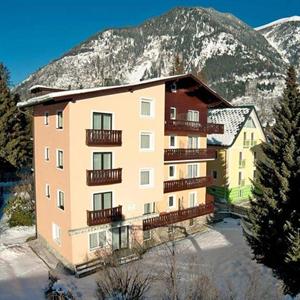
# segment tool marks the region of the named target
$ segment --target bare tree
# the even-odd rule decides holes
[[[145,299],[145,295],[149,289],[153,280],[150,274],[148,273],[145,274],[137,264],[133,265],[126,265],[117,267],[113,267],[107,268],[100,272],[99,273],[99,279],[97,283],[97,291],[98,299],[102,300],[107,299],[130,300],[134,300]]]

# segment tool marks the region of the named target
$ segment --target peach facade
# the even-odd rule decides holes
[[[197,173],[192,177],[206,177],[206,161],[214,158],[181,159],[177,161],[168,161],[164,159],[165,149],[189,149],[188,136],[198,138],[197,149],[206,149],[206,133],[202,131],[182,132],[166,132],[165,124],[169,114],[170,105],[175,105],[172,99],[172,93],[168,92],[168,100],[166,100],[167,85],[164,81],[128,89],[121,89],[103,93],[77,94],[50,103],[35,105],[34,110],[35,170],[37,209],[37,232],[57,254],[63,259],[64,263],[71,267],[93,258],[95,252],[90,249],[90,235],[97,232],[105,232],[106,239],[104,248],[111,249],[114,234],[126,225],[128,230],[128,247],[131,247],[133,234],[141,243],[143,239],[143,220],[150,217],[159,218],[160,213],[176,212],[191,207],[190,198],[196,199],[194,205],[206,205],[206,183],[196,187],[183,185],[173,191],[165,191],[165,182],[172,180],[177,181],[182,179],[189,181],[188,165],[197,165]],[[88,129],[93,129],[93,113],[106,113],[112,116],[111,130],[120,130],[122,139],[117,145],[88,145],[86,141]],[[91,225],[88,219],[89,212],[93,212],[93,194],[112,192],[112,208],[122,207],[122,219]],[[87,175],[88,170],[93,170],[93,153],[112,153],[111,169],[121,169],[118,181],[114,183],[90,184]],[[180,105],[181,112],[188,109],[199,110],[202,120],[207,114],[206,104],[198,97],[194,97],[186,105]],[[141,133],[151,134],[151,149],[141,150]],[[151,101],[151,116],[141,116],[141,100]],[[146,187],[140,184],[141,170],[150,170],[150,185]],[[62,111],[63,129],[57,129],[58,111]],[[59,150],[63,150],[63,168],[57,168]],[[185,91],[173,93],[178,103],[181,94],[187,98]],[[63,192],[63,207],[59,208],[59,191]],[[151,203],[151,212],[145,215],[145,206]],[[176,136],[174,146],[170,145],[170,135]],[[175,174],[170,177],[170,166],[174,166]],[[174,203],[170,207],[169,198],[174,195]],[[45,124],[45,114],[48,114],[48,125]],[[120,232],[120,245],[124,236]],[[46,160],[46,151],[50,157]],[[194,126],[197,122],[189,122]],[[60,239],[54,239],[57,234]]]

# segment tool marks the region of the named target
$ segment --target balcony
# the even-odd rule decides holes
[[[245,186],[245,179],[243,179],[239,181],[239,186]]]
[[[239,168],[245,168],[246,162],[246,160],[244,159],[242,160],[240,160],[239,163]]]
[[[251,143],[251,147],[256,146],[257,145],[257,141],[255,140],[251,140],[250,145]]]
[[[164,193],[166,193],[184,190],[198,188],[205,187],[210,185],[214,182],[213,181],[212,177],[208,176],[204,177],[199,177],[183,179],[166,181],[164,183]]]
[[[176,149],[165,149],[164,152],[164,160],[167,161],[187,160],[200,159],[204,159],[202,160],[209,159],[215,159],[216,155],[216,150],[214,149],[190,149],[178,148]]]
[[[250,146],[250,140],[244,140],[243,143],[243,147],[245,148],[249,148]]]
[[[105,224],[113,222],[122,220],[122,206],[118,206],[118,207],[111,208],[100,210],[91,211],[87,211],[87,225],[90,226]]]
[[[207,129],[206,133],[209,134],[224,134],[224,125],[222,124],[207,123]]]
[[[118,169],[114,169],[94,170],[87,170],[87,185],[89,186],[102,185],[114,184],[123,182],[122,181],[122,170],[123,169],[119,168]]]
[[[190,219],[209,214],[214,212],[213,196],[207,194],[206,202],[205,204],[201,204],[195,207],[183,209],[167,213],[161,213],[160,216],[147,219],[143,220],[143,231],[148,230],[169,225],[172,224],[184,221]]]
[[[216,133],[223,134],[224,132],[224,125],[222,124],[211,124],[213,123],[202,124],[199,122],[185,120],[177,119],[171,120],[173,119],[170,119],[165,121],[165,131],[177,132],[196,133],[204,133],[209,134]]]
[[[86,145],[91,146],[121,146],[122,144],[122,131],[120,130],[105,130],[87,129],[86,132]]]

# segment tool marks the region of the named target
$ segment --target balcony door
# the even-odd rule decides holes
[[[103,193],[97,193],[93,194],[93,210],[101,210],[105,209],[112,208],[112,192],[107,192]]]
[[[100,130],[111,130],[112,128],[112,114],[106,113],[102,113],[94,112],[93,115],[93,129]]]
[[[115,250],[125,249],[129,247],[129,241],[128,243],[129,237],[129,227],[127,226],[123,226],[121,227],[113,228],[112,231],[112,249]]]
[[[199,148],[198,141],[198,137],[193,136],[189,136],[188,139],[188,149],[197,149]]]
[[[199,111],[192,110],[188,110],[187,119],[188,121],[199,122]]]
[[[112,153],[110,152],[94,152],[93,155],[93,170],[97,170],[112,169]]]
[[[188,165],[188,178],[193,178],[198,177],[198,165],[196,164],[192,164],[194,165]]]

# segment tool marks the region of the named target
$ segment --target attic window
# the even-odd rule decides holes
[[[249,117],[246,122],[245,124],[245,128],[256,128],[255,124],[252,118],[250,117]]]
[[[177,91],[177,86],[175,82],[174,81],[171,85],[171,91],[172,93],[176,93]]]

